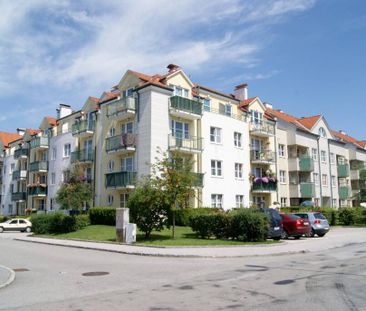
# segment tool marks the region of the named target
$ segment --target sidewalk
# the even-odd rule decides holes
[[[278,244],[274,244],[253,246],[227,246],[205,247],[154,247],[116,244],[109,243],[68,240],[27,236],[23,238],[17,238],[14,240],[29,242],[61,246],[112,252],[133,255],[150,256],[173,257],[182,257],[193,258],[197,257],[208,258],[224,258],[281,255],[310,252],[315,252],[344,246],[352,243],[366,243],[366,228],[333,228],[324,238],[303,238],[299,240],[288,240]]]
[[[15,272],[9,268],[4,266],[0,265],[0,289],[9,285],[15,280]]]

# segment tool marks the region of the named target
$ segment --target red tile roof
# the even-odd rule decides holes
[[[99,103],[100,99],[97,98],[92,96],[89,96],[89,100],[95,102],[95,103]]]
[[[364,141],[360,141],[358,142],[359,144],[360,145],[364,148],[366,148],[366,140],[362,140]]]
[[[317,116],[306,117],[298,119],[296,120],[308,129],[311,130],[317,122],[322,116],[320,115],[315,115]]]
[[[357,145],[355,146],[359,146],[363,147],[358,140],[350,136],[339,131],[336,131],[332,130],[331,133],[336,137],[341,140],[345,142],[347,142]]]
[[[210,92],[215,93],[219,95],[233,99],[235,99],[234,95],[222,92],[208,87],[204,86],[200,84],[194,83],[194,91],[198,93],[199,93],[199,89],[201,88]]]
[[[40,131],[41,130],[31,129],[26,129],[26,133],[30,135],[31,136],[38,134]]]
[[[249,98],[245,100],[243,100],[240,102],[240,106],[245,108],[246,107],[250,105],[248,104],[250,104],[256,99],[258,98],[256,97],[251,97],[253,98]]]
[[[10,143],[17,140],[22,138],[22,136],[16,133],[0,132],[0,141],[3,143],[4,147],[8,147]]]
[[[55,118],[51,117],[46,117],[48,123],[52,126],[56,126],[57,124],[57,120]]]

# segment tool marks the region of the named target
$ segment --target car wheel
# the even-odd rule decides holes
[[[28,226],[25,230],[25,232],[30,233],[31,232],[31,228],[29,227]]]
[[[285,230],[283,230],[282,235],[282,239],[288,239],[289,237],[288,232]]]
[[[312,227],[310,234],[309,233],[310,237],[314,237],[315,236],[315,232],[313,228]]]
[[[324,237],[325,235],[325,233],[320,233],[322,234],[316,234],[320,237]]]
[[[274,237],[273,240],[277,241],[281,239],[281,237]]]
[[[4,230],[3,227],[0,227],[0,232],[1,234]]]
[[[300,236],[294,236],[295,239],[300,239],[302,237]]]

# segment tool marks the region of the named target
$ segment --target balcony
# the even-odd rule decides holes
[[[195,178],[193,183],[194,187],[202,188],[203,186],[203,182],[204,174],[200,173],[192,173],[192,174]]]
[[[348,199],[350,195],[350,191],[348,186],[344,185],[341,186],[340,185],[338,189],[339,199],[343,200]]]
[[[300,156],[299,159],[299,171],[302,172],[310,172],[314,171],[314,161],[312,158],[312,157],[305,155],[307,156]]]
[[[191,136],[183,137],[183,135],[177,135],[169,134],[168,139],[168,147],[170,151],[178,151],[186,153],[198,153],[202,152],[203,148],[203,139],[204,138]]]
[[[358,180],[351,180],[351,186],[352,190],[366,190],[366,180],[362,180],[360,179]]]
[[[94,158],[94,154],[93,150],[80,150],[71,153],[71,163],[84,163],[88,164],[93,162]]]
[[[109,153],[125,153],[134,152],[136,148],[137,140],[137,136],[136,134],[128,133],[106,138],[106,152]]]
[[[338,177],[341,178],[345,178],[349,176],[349,168],[348,164],[338,164],[337,170],[338,172]]]
[[[269,193],[276,192],[277,190],[277,182],[275,181],[270,181],[269,178],[265,177],[266,178],[257,178],[253,181],[252,188],[252,193]],[[262,180],[265,179],[264,181]]]
[[[260,122],[251,122],[250,125],[250,134],[253,135],[261,137],[270,137],[274,136],[275,132],[275,128],[274,124],[272,124],[266,121],[262,121]]]
[[[11,194],[13,195],[11,197],[13,202],[14,200],[14,202],[25,201],[26,199],[26,192],[16,192]]]
[[[31,140],[30,144],[30,148],[33,149],[48,149],[49,147],[49,140],[47,136],[39,136],[41,137],[36,137]]]
[[[95,121],[85,120],[80,120],[82,121],[75,122],[72,126],[72,134],[73,136],[82,137],[88,137],[93,135],[94,134],[95,126]]]
[[[44,186],[38,185],[35,186],[31,185],[28,189],[28,195],[35,197],[43,197],[47,196],[47,188],[44,184]]]
[[[12,180],[17,180],[26,179],[27,175],[27,171],[25,170],[19,170],[17,171],[13,171],[12,176]]]
[[[111,173],[107,173],[106,176],[106,187],[109,188],[133,188],[135,183],[137,174],[134,172],[123,171],[121,172]]]
[[[178,96],[174,96],[170,98],[170,111],[171,115],[182,118],[187,119],[193,120],[198,119],[202,117],[202,103],[198,102],[198,101]]]
[[[27,158],[29,153],[29,149],[25,148],[21,148],[14,151],[14,159],[25,158]]]
[[[314,198],[315,196],[315,184],[312,182],[300,182],[300,194],[301,198]]]
[[[37,162],[33,162],[29,164],[29,171],[32,172],[47,172],[48,168],[48,163],[45,161],[39,161]]]
[[[264,164],[268,165],[276,163],[275,162],[275,152],[268,150],[251,150],[251,162],[254,164]]]
[[[131,96],[128,97],[122,98],[121,98],[107,105],[107,116],[110,120],[114,120],[118,121],[123,120],[130,118],[132,118],[135,116],[136,106],[136,101],[135,97]]]

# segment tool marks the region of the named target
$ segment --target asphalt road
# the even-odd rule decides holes
[[[366,310],[366,244],[351,243],[344,247],[313,253],[280,256],[222,259],[202,259],[144,257],[21,242],[11,240],[17,234],[3,234],[0,238],[0,264],[18,270],[15,282],[8,287],[0,290],[0,310],[74,310],[245,310]],[[109,274],[94,276],[82,275],[91,272],[104,272]]]

